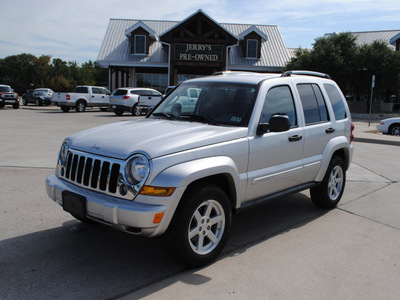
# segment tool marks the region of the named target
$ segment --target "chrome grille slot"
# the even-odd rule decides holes
[[[63,177],[66,180],[79,186],[110,195],[131,200],[133,195],[119,194],[119,181],[121,170],[121,166],[123,162],[114,159],[102,157],[98,157],[90,154],[70,149],[67,158],[64,168]]]

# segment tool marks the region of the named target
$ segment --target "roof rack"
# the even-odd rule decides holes
[[[212,75],[216,76],[221,75],[250,75],[259,74],[255,72],[243,71],[232,71],[228,70],[226,71],[219,71],[212,74]]]
[[[319,77],[328,79],[332,79],[331,78],[328,74],[318,72],[310,71],[304,71],[301,70],[297,71],[287,71],[280,76],[283,77],[289,77],[293,74],[294,75],[305,75]]]

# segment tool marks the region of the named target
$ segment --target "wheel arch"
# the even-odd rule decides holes
[[[335,139],[332,139],[327,145],[323,153],[323,157],[325,158],[322,163],[319,173],[316,177],[315,181],[319,182],[323,180],[324,177],[330,163],[334,157],[339,157],[343,160],[344,164],[345,171],[347,171],[350,165],[352,157],[352,153],[353,151],[351,146],[348,141],[345,137],[339,137]]]

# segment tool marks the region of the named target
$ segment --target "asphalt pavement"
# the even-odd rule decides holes
[[[0,113],[0,299],[251,299],[398,299],[400,294],[400,161],[399,154],[400,138],[377,133],[375,120],[368,127],[368,121],[355,120],[355,152],[352,164],[348,172],[345,192],[338,208],[328,211],[317,209],[311,203],[308,192],[291,195],[235,216],[230,237],[224,251],[217,261],[206,267],[193,270],[171,260],[164,251],[160,240],[135,237],[99,225],[86,225],[77,221],[46,196],[43,181],[54,169],[59,148],[63,139],[70,134],[98,125],[120,121],[126,121],[136,118],[126,115],[117,118],[113,113],[93,110],[83,113],[62,113],[59,108],[27,106],[17,110],[5,108]]]

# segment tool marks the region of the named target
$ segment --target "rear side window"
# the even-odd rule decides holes
[[[292,93],[289,86],[278,86],[270,89],[267,94],[264,104],[262,113],[261,122],[269,123],[269,119],[274,115],[287,115],[289,118],[292,127],[297,125],[297,121]]]
[[[331,102],[334,112],[336,120],[340,120],[348,118],[347,117],[346,109],[341,96],[339,92],[335,86],[330,84],[324,84],[325,89]]]
[[[126,95],[128,91],[125,89],[118,89],[114,91],[113,95],[116,96]]]
[[[323,96],[319,87],[317,84],[298,84],[297,87],[301,100],[304,112],[305,119],[306,125],[328,121],[329,119],[325,102]]]
[[[86,87],[76,87],[74,91],[76,93],[88,93],[88,88]]]

